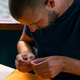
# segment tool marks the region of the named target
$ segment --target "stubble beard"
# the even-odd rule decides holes
[[[45,29],[50,27],[55,21],[58,17],[59,15],[59,13],[58,13],[54,11],[55,12],[49,12],[48,15],[48,21],[49,21],[47,26],[44,27]]]

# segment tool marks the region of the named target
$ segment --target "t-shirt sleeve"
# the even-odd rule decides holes
[[[24,25],[24,31],[26,34],[28,36],[32,38],[31,36],[31,32],[29,28],[27,27],[29,26]]]

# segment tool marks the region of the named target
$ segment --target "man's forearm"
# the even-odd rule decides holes
[[[65,67],[63,72],[74,74],[80,76],[80,60],[70,58],[66,57],[65,57],[64,61]]]
[[[24,53],[28,54],[31,55],[29,54],[33,55],[33,50],[31,46],[27,43],[24,41],[19,41],[17,45],[17,49],[19,54]]]

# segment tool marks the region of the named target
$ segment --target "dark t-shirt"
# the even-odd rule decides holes
[[[73,4],[70,7],[63,15],[56,19],[54,23],[49,26],[49,27],[45,29],[37,30],[35,32],[31,32],[27,26],[25,24],[24,29],[25,33],[30,37],[32,37],[36,43],[37,49],[38,49],[37,53],[37,57],[44,57],[57,55],[60,56],[65,56],[80,60],[80,0],[75,0]],[[53,79],[51,80],[80,80],[80,76],[78,76],[71,74],[67,73],[63,73],[61,72],[60,74]]]

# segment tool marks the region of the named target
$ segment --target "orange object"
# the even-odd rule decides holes
[[[23,73],[17,70],[16,69],[13,73],[3,80],[51,80],[49,79],[44,79],[39,76],[29,73]]]

